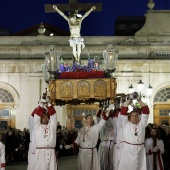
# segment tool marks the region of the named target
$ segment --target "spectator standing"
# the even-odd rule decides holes
[[[155,170],[153,169],[159,170],[163,170],[164,168],[164,167],[161,154],[165,153],[164,152],[164,145],[163,140],[160,139],[159,132],[157,128],[153,128],[151,131],[151,138],[147,139],[146,138],[145,145],[147,156],[147,170]]]
[[[5,147],[6,159],[6,164],[8,165],[12,165],[13,159],[14,161],[14,157],[15,149],[21,144],[18,144],[16,138],[14,134],[14,131],[11,129],[7,132],[6,137]]]
[[[58,130],[61,131],[62,127],[60,123],[61,122],[57,122],[57,132]]]
[[[165,150],[164,154],[165,160],[165,165],[164,163],[165,167],[165,170],[170,170],[170,126],[167,126],[166,129],[166,134],[167,132],[165,143],[164,147],[165,145]]]

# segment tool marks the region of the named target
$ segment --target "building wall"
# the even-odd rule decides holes
[[[24,127],[28,127],[28,122],[29,116],[32,112],[35,107],[37,106],[40,95],[40,84],[41,86],[42,91],[46,85],[43,81],[41,85],[40,80],[42,80],[42,74],[40,73],[39,72],[40,61],[34,61],[34,62],[30,60],[29,61],[23,60],[16,60],[18,61],[10,60],[2,60],[0,63],[0,72],[1,82],[8,84],[13,89],[14,89],[12,93],[10,93],[14,96],[15,104],[14,102],[15,107],[15,111],[13,111],[13,116],[16,116],[16,127],[20,129],[23,129]],[[14,90],[18,95],[18,96],[14,94]]]
[[[29,116],[35,107],[37,107],[40,96],[45,90],[47,86],[43,79],[41,71],[41,65],[44,60],[1,60],[0,65],[0,74],[1,82],[8,84],[13,89],[13,93],[15,100],[15,110],[13,110],[11,114],[16,115],[16,128],[23,129],[24,127],[28,127],[28,122]],[[137,92],[137,84],[141,79],[144,83],[144,89],[142,93],[146,94],[146,90],[149,84],[149,78],[151,84],[153,88],[153,94],[148,98],[145,99],[149,105],[151,112],[150,119],[149,117],[149,122],[153,122],[153,100],[154,96],[158,90],[165,87],[170,86],[170,75],[169,77],[170,70],[170,66],[169,68],[170,61],[168,60],[119,60],[117,65],[117,69],[114,76],[117,78],[117,93],[128,93],[128,88],[132,83]],[[65,105],[64,107],[56,106],[58,120],[56,121],[60,121],[62,125],[65,125],[66,121],[67,114]]]
[[[117,79],[117,93],[123,93],[127,94],[128,92],[128,88],[132,83],[134,88],[138,93],[137,85],[140,79],[144,82],[144,88],[142,92],[145,96],[146,96],[144,100],[148,103],[150,110],[151,113],[149,118],[149,122],[153,122],[153,104],[154,106],[153,100],[156,93],[162,88],[170,86],[170,75],[169,77],[170,70],[169,66],[168,66],[170,62],[169,60],[119,60],[118,63],[117,67],[117,71],[115,72],[115,76]],[[147,96],[147,89],[150,83],[153,88],[153,92],[151,96]]]

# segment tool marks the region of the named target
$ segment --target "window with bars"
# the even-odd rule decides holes
[[[160,110],[159,112],[159,116],[170,116],[170,110]]]
[[[166,88],[159,90],[156,94],[154,98],[154,103],[157,102],[162,102],[160,103],[167,102],[169,99],[170,101],[170,88]]]
[[[9,117],[10,115],[10,110],[0,110],[0,117]]]
[[[92,114],[90,115],[95,116],[97,111],[95,110],[89,109],[91,110],[84,110],[74,109],[73,112],[73,116],[85,116],[89,114]]]
[[[80,129],[82,126],[82,121],[80,120],[75,120],[75,128]]]
[[[0,99],[1,103],[13,103],[14,101],[14,99],[10,92],[5,89],[1,88],[0,89]]]

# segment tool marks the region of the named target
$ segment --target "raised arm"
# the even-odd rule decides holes
[[[128,107],[131,103],[132,101],[133,100],[129,98],[125,103],[124,106],[121,107],[121,113],[120,111],[121,115],[127,116],[125,115],[127,115]]]
[[[36,109],[38,108],[35,108],[31,114],[29,118],[29,126],[30,136],[30,140],[31,138],[32,132],[34,128],[34,114],[36,113]]]
[[[74,146],[75,144],[78,145],[80,144],[80,134],[81,134],[79,129],[78,134],[78,135],[76,139],[73,144]]]
[[[50,104],[48,107],[48,113],[50,116],[50,121],[53,128],[56,129],[57,125],[57,118],[56,111],[52,105]]]
[[[97,119],[97,122],[98,124],[101,119],[102,110],[100,108],[96,115]]]
[[[37,128],[40,124],[41,117],[44,112],[45,109],[43,107],[39,106],[36,110],[36,112],[34,114],[34,127]]]
[[[62,17],[68,21],[69,20],[67,16],[60,10],[59,9],[56,5],[53,5],[53,9],[57,11]]]
[[[146,126],[148,122],[149,114],[150,113],[148,105],[144,103],[140,98],[138,101],[139,102],[142,109],[141,120],[144,126]]]
[[[94,10],[97,8],[94,6],[92,6],[90,10],[85,13],[82,18],[81,21],[86,17]]]
[[[110,108],[105,112],[107,113],[103,115],[103,118],[98,122],[100,123],[98,123],[95,125],[94,125],[99,132],[101,129],[106,123],[109,118]]]
[[[121,107],[121,112],[120,110],[121,116],[121,122],[122,126],[126,126],[125,125],[128,121],[127,110],[128,112],[128,107],[131,103],[132,101],[133,100],[129,98],[124,105],[124,106]]]

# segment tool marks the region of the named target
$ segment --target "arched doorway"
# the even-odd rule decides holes
[[[15,108],[18,104],[18,95],[13,87],[6,83],[2,82],[0,82],[0,130],[3,131],[7,130],[7,128],[8,126],[15,127],[15,123],[16,117]]]
[[[159,125],[164,124],[162,123],[169,124],[170,124],[170,87],[166,87],[164,88],[159,90],[156,94],[154,98],[154,123],[158,124]]]

